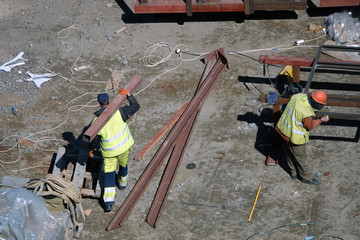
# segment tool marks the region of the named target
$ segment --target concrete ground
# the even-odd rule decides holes
[[[308,145],[308,163],[314,174],[319,172],[321,185],[311,186],[290,178],[285,161],[280,161],[278,166],[265,166],[265,159],[270,150],[273,137],[272,106],[257,101],[260,94],[275,91],[275,78],[283,66],[265,66],[265,76],[263,65],[257,62],[259,55],[269,55],[314,58],[319,45],[327,40],[325,35],[308,31],[309,24],[321,25],[325,17],[337,8],[322,13],[311,9],[307,12],[262,12],[247,16],[240,14],[199,14],[190,19],[182,15],[129,15],[132,2],[66,0],[62,1],[46,1],[4,0],[0,7],[0,63],[4,63],[23,51],[27,64],[13,68],[10,72],[0,72],[1,96],[0,177],[9,176],[31,178],[46,176],[54,152],[62,145],[76,152],[77,139],[86,125],[91,121],[96,110],[96,95],[103,90],[113,70],[125,70],[121,88],[137,73],[143,77],[142,84],[134,93],[142,108],[130,121],[130,128],[136,142],[130,155],[129,166],[129,186],[123,191],[118,191],[113,211],[106,215],[96,199],[84,198],[82,203],[85,209],[93,209],[78,239],[304,239],[312,236],[316,239],[360,239],[359,166],[359,122],[332,120],[311,132],[311,139]],[[105,229],[160,146],[161,140],[141,161],[133,158],[194,93],[204,68],[201,55],[223,47],[230,67],[221,77],[205,101],[156,228],[152,228],[145,220],[166,164],[160,169],[122,226],[109,232]],[[359,73],[318,71],[314,76],[310,91],[321,89],[334,94],[359,95]],[[25,72],[44,73],[47,69],[57,73],[62,77],[54,77],[37,88],[33,82],[27,82]],[[33,147],[16,147],[17,137],[27,138],[38,143]],[[359,113],[359,109],[327,107],[327,111]],[[301,85],[305,85],[309,75],[309,68],[301,70]],[[260,184],[261,189],[250,223],[248,219]],[[190,52],[179,57],[173,52],[176,48]],[[148,58],[149,48],[154,47],[157,58]],[[77,72],[71,69],[88,64],[90,68]],[[293,46],[294,42],[301,39],[306,40],[301,46]],[[129,28],[119,34],[113,33],[125,26]],[[185,168],[190,163],[196,163],[194,170]],[[17,115],[13,114],[11,106],[16,108]],[[112,99],[116,94],[110,93]]]

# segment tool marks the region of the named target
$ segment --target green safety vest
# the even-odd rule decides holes
[[[99,131],[101,152],[103,157],[112,157],[117,156],[123,153],[129,149],[134,144],[134,140],[131,134],[128,126],[126,122],[124,122],[121,116],[120,111],[116,111],[116,112],[100,131]],[[93,123],[97,118],[95,116]]]
[[[315,116],[315,112],[309,103],[307,95],[302,93],[300,93],[292,96],[280,118],[277,124],[277,126],[282,133],[289,138],[291,142],[298,145],[307,143],[309,140],[309,131],[303,127],[302,121],[303,119],[311,116]]]

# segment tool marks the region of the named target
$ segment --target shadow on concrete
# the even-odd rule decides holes
[[[310,137],[308,138],[315,140],[335,141],[354,142],[359,142],[360,136],[360,121],[356,120],[351,120],[337,119],[331,118],[329,122],[323,123],[322,124],[322,125],[327,126],[341,126],[352,127],[356,127],[357,129],[355,133],[353,138],[337,136],[312,136],[310,131]]]
[[[250,124],[256,124],[258,129],[256,137],[255,146],[254,144],[255,149],[259,151],[260,153],[264,155],[264,164],[266,161],[266,157],[271,153],[274,141],[275,131],[271,123],[273,123],[273,118],[272,109],[268,108],[264,108],[259,115],[257,115],[251,112],[248,112],[243,115],[238,115],[237,120],[240,121],[244,121]],[[281,148],[280,156],[277,158],[279,166],[285,171],[290,174],[290,170],[287,163],[286,159],[285,150]]]
[[[286,82],[282,78],[278,77],[273,78],[259,77],[251,77],[239,76],[238,81],[243,83],[246,88],[250,91],[248,84],[270,84],[275,87],[278,91],[280,94],[284,91],[286,86]],[[346,91],[359,91],[360,93],[360,84],[350,84],[346,83],[346,84],[339,82],[320,82],[312,81],[311,84],[311,89],[331,90]],[[300,81],[300,85],[304,88],[305,88],[307,81]],[[355,74],[353,75],[359,77],[360,73],[352,73]]]

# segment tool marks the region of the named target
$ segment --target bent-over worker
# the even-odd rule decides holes
[[[119,108],[102,128],[94,139],[89,145],[89,156],[93,155],[93,151],[100,142],[100,150],[104,160],[104,191],[103,195],[104,207],[104,212],[110,212],[115,202],[115,185],[121,190],[126,188],[128,176],[128,161],[129,151],[134,143],[134,140],[126,122],[140,107],[135,97],[126,90],[126,89],[121,88],[118,93],[124,95],[126,95],[130,105]],[[101,108],[94,113],[96,117],[93,119],[92,123],[97,119],[110,103],[109,97],[105,92],[96,97]],[[119,166],[118,177],[116,175],[117,162],[119,162]]]
[[[313,109],[321,110],[326,103],[327,97],[326,93],[323,91],[315,91],[309,98],[307,94],[299,93],[292,96],[280,118],[276,125],[275,129],[280,136],[281,136],[285,146],[287,160],[290,170],[291,179],[299,179],[304,183],[313,185],[317,185],[321,182],[315,178],[311,178],[311,173],[307,163],[306,145],[309,140],[309,131],[315,128],[323,122],[328,122],[329,120],[328,116],[324,116],[319,119],[315,119],[315,113]]]

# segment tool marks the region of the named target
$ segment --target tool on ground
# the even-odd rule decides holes
[[[250,215],[248,219],[248,222],[250,222],[252,217],[253,212],[255,208],[258,198],[261,188],[261,183],[258,188],[257,194],[252,208]]]

